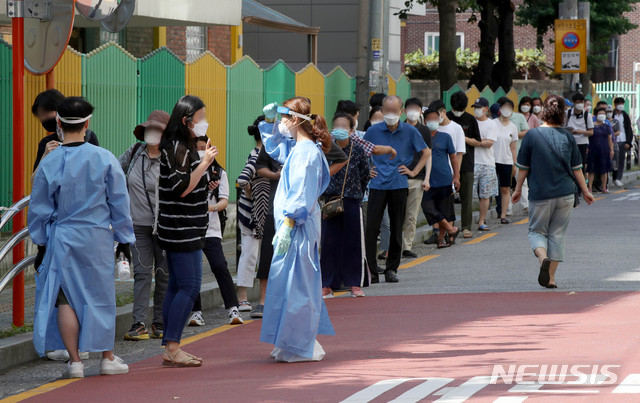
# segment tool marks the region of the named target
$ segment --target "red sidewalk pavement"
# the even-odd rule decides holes
[[[327,301],[330,316],[336,329],[337,336],[318,338],[327,353],[325,360],[318,363],[278,363],[267,358],[273,346],[258,343],[261,322],[257,321],[192,342],[186,350],[205,359],[203,367],[179,369],[162,368],[160,356],[133,364],[129,375],[108,377],[98,376],[82,379],[29,399],[35,402],[81,401],[86,402],[162,401],[255,402],[329,402],[404,401],[478,402],[567,401],[640,401],[640,374],[640,326],[640,293],[592,292],[570,293],[558,291],[535,293],[452,294],[353,298],[339,298]],[[569,376],[562,385],[506,383],[502,378],[491,384],[490,379],[495,365],[502,365],[507,372],[510,365],[581,365],[581,373],[601,372],[603,365],[615,365],[608,371],[618,376],[614,384],[566,384],[578,378]],[[544,374],[546,370],[525,366],[525,373]]]

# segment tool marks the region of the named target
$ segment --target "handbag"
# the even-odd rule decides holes
[[[566,161],[566,159],[561,156],[554,147],[552,143],[544,136],[540,136],[545,140],[551,151],[554,154],[555,158],[562,162],[562,165],[567,172],[574,183],[577,189],[577,190],[574,194],[574,203],[573,207],[576,208],[580,203],[581,190],[574,173],[570,166],[570,163]]]
[[[331,198],[323,204],[321,208],[322,212],[322,218],[326,220],[330,219],[344,212],[344,206],[343,199],[349,168],[353,147],[353,142],[351,142],[351,146],[344,179],[341,194],[340,196],[336,196]]]

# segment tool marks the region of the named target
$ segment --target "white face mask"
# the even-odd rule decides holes
[[[204,150],[199,150],[197,151],[199,156],[201,160],[204,158],[206,151]]]
[[[533,107],[533,113],[536,113],[537,114],[541,112],[542,111],[542,107],[537,105],[536,105],[534,106]]]
[[[145,143],[152,146],[156,146],[160,144],[162,133],[162,131],[155,129],[146,129],[144,133],[144,139]]]
[[[196,136],[197,137],[201,137],[205,136],[208,129],[209,125],[206,120],[201,121],[201,122],[194,124],[193,131]]]
[[[358,124],[358,122],[359,124],[358,119],[355,120],[355,125],[354,127],[357,131],[358,126],[359,128]]]
[[[384,121],[378,120],[374,120],[376,121],[372,121],[370,122],[372,126],[383,122]]]
[[[582,103],[576,103],[574,107],[576,111],[583,111],[584,107],[584,104]]]
[[[616,106],[616,109],[619,111],[624,111],[624,104],[620,104]]]
[[[485,113],[484,108],[474,108],[474,113],[476,117],[481,117],[486,114]]]
[[[524,105],[521,107],[521,111],[524,113],[528,113],[531,109],[532,108],[528,105]]]
[[[387,125],[392,126],[396,125],[398,123],[400,116],[392,113],[391,113],[384,115],[384,120]]]
[[[512,109],[508,108],[501,108],[500,111],[502,116],[506,118],[509,118],[512,114]]]
[[[606,117],[610,119],[611,118],[613,117],[613,112],[606,112]]]
[[[453,115],[456,117],[461,117],[464,112],[465,111],[452,111]]]
[[[606,119],[606,115],[604,114],[598,114],[597,116],[597,120],[601,122],[604,122]]]
[[[422,113],[418,110],[408,110],[406,113],[408,121],[416,122],[418,121],[421,114]]]

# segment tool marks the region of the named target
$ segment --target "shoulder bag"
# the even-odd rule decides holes
[[[344,206],[343,202],[344,192],[348,175],[350,162],[353,148],[353,141],[351,141],[351,146],[344,179],[341,194],[340,196],[333,197],[323,204],[321,208],[322,212],[322,218],[326,220],[330,219],[344,212]]]

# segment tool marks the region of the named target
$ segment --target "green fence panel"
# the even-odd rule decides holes
[[[256,117],[262,114],[262,109],[264,105],[264,85],[263,72],[257,64],[246,55],[233,65],[228,67],[227,74],[227,170],[230,183],[234,183],[244,167],[249,153],[255,146],[255,139],[247,134],[247,127],[252,124]],[[236,197],[235,192],[230,192],[230,199],[234,201]]]
[[[518,100],[520,101],[523,97],[528,96],[530,96],[527,90],[525,89],[524,88],[522,92],[518,94]]]
[[[12,53],[11,46],[0,39],[0,97],[3,101],[0,105],[0,206],[9,207],[12,203],[12,148],[12,119]],[[3,230],[10,230],[9,225]]]
[[[97,134],[101,146],[111,151],[116,157],[120,155],[136,141],[132,133],[137,123],[137,60],[117,44],[111,43],[105,45],[86,55],[83,65],[83,94],[93,105],[95,109],[90,126]]]
[[[506,96],[506,93],[502,87],[500,87],[495,91],[494,96],[494,103],[496,102],[502,97]]]
[[[351,91],[352,86],[351,83],[351,79],[341,67],[335,67],[325,78],[325,117],[330,123],[339,101],[342,100],[353,100],[354,95]]]
[[[269,103],[276,102],[281,105],[286,100],[295,96],[295,74],[284,61],[280,60],[264,71],[263,75],[264,75],[263,85],[264,91],[264,98],[263,102],[265,105]]]
[[[403,74],[404,75],[401,75],[397,82],[396,89],[396,95],[403,99],[403,101],[405,101],[409,98],[411,97],[411,85],[407,77]]]
[[[492,90],[491,90],[489,86],[485,86],[485,88],[481,91],[480,96],[486,98],[490,105],[492,105],[494,102],[494,94]]]
[[[165,47],[156,50],[143,58],[138,60],[138,85],[137,122],[143,122],[153,110],[163,110],[170,113],[178,99],[185,94],[185,65],[177,56]]]
[[[445,91],[443,91],[443,97],[442,99],[444,103],[447,110],[451,109],[450,99],[452,94],[456,92],[461,91],[462,89],[458,84],[454,84],[449,90]]]
[[[537,90],[534,90],[531,94],[530,96],[533,98],[539,98],[540,96],[540,95]]]

